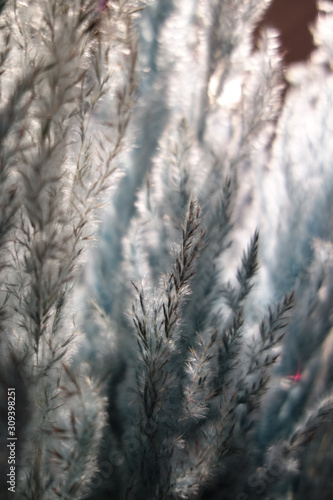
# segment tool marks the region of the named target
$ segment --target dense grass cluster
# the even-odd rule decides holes
[[[321,14],[313,31],[318,48],[310,61],[284,70],[280,59],[276,32],[263,32],[254,51],[252,33],[270,2],[265,0],[150,0],[144,3],[136,0],[10,0],[0,2],[0,274],[0,364],[1,498],[38,500],[111,499],[141,500],[219,499],[230,500],[331,498],[333,488],[330,472],[333,460],[332,336],[333,262],[332,238],[333,80],[333,14],[331,3],[320,3]],[[16,388],[15,486],[9,489],[7,388]]]

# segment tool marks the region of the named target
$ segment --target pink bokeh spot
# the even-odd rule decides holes
[[[295,382],[299,382],[303,377],[300,370],[300,360],[298,363],[298,369],[295,375],[288,375],[287,378],[290,379]]]

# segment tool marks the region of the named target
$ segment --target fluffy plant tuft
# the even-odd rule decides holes
[[[278,34],[271,30],[262,32],[254,48],[253,33],[270,1],[246,0],[150,0],[144,3],[135,0],[20,0],[0,2],[0,316],[1,468],[8,470],[7,389],[14,386],[16,425],[15,486],[1,482],[1,497],[31,500],[181,500],[230,500],[331,498],[333,487],[330,472],[333,463],[332,342],[333,253],[332,248],[332,94],[333,15],[330,3],[320,2],[320,17],[312,30],[318,48],[309,61],[285,70],[279,51]]]

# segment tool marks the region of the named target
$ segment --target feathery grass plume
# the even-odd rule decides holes
[[[168,495],[172,471],[169,464],[169,459],[173,454],[177,439],[175,428],[177,424],[176,415],[170,411],[170,401],[176,398],[179,390],[173,358],[177,355],[176,348],[180,331],[180,317],[182,304],[189,292],[189,284],[194,271],[194,262],[201,248],[204,232],[200,226],[200,209],[196,202],[191,199],[182,229],[182,239],[177,247],[173,249],[174,259],[173,266],[166,276],[163,276],[160,290],[155,300],[151,297],[146,297],[144,291],[134,285],[139,296],[137,302],[133,307],[133,319],[142,360],[139,366],[137,374],[140,391],[140,423],[142,455],[142,462],[134,476],[134,480],[137,484],[131,485],[130,494],[134,498],[141,496],[154,499],[157,494],[164,498]]]
[[[196,495],[207,487],[206,495],[213,494],[217,483],[228,499],[237,493],[237,488],[233,482],[243,483],[245,474],[254,463],[254,443],[253,428],[258,420],[255,410],[260,406],[262,396],[267,388],[272,365],[276,362],[278,354],[268,352],[282,340],[286,316],[292,307],[293,295],[286,297],[282,305],[277,305],[274,313],[270,311],[268,318],[263,320],[260,327],[261,332],[266,331],[259,342],[255,339],[250,343],[238,338],[235,342],[233,354],[229,352],[225,330],[220,343],[224,342],[225,354],[221,368],[218,364],[220,356],[216,353],[218,342],[216,330],[210,338],[206,336],[207,342],[206,349],[200,349],[202,367],[211,362],[210,370],[206,365],[197,385],[193,370],[189,372],[192,405],[196,400],[197,408],[197,417],[206,417],[206,421],[202,420],[199,426],[188,426],[184,433],[185,446],[189,446],[189,456],[183,465],[184,475],[178,479],[178,491],[186,498]],[[236,330],[238,335],[243,328],[244,319],[240,316],[229,334]],[[244,371],[240,363],[244,363],[244,355],[248,349],[251,354]],[[214,374],[222,370],[221,379]],[[192,440],[196,446],[190,445]],[[216,386],[220,383],[221,387]]]
[[[331,175],[332,155],[330,138],[332,127],[331,101],[332,97],[332,75],[328,68],[332,59],[332,6],[328,3],[320,2],[320,16],[313,30],[318,47],[309,64],[292,67],[286,74],[291,84],[291,91],[287,93],[284,109],[277,130],[277,138],[273,147],[272,170],[261,190],[267,203],[262,209],[271,213],[270,229],[261,231],[265,253],[263,263],[269,275],[268,293],[283,293],[291,286],[296,286],[296,305],[293,319],[288,327],[280,363],[276,373],[276,380],[264,403],[261,423],[258,429],[258,439],[260,446],[274,443],[277,439],[287,439],[297,422],[304,413],[314,410],[319,400],[332,392],[332,376],[330,368],[331,344],[331,242],[332,238],[331,223]],[[327,473],[332,460],[324,441],[328,444],[332,439],[331,426],[321,426],[316,439],[300,454],[298,470],[294,471],[293,479],[286,482],[285,489],[276,489],[277,494],[286,495],[288,490],[291,498],[310,498],[314,495],[329,499],[332,489]],[[291,377],[300,371],[301,377],[295,382]],[[277,197],[274,193],[273,183],[279,193]],[[274,215],[275,209],[279,211],[278,219]],[[279,226],[278,220],[286,221]]]
[[[308,65],[288,73],[294,85],[282,102],[281,68],[276,32],[263,32],[256,51],[252,46],[252,30],[270,1],[220,0],[151,1],[143,13],[138,1],[58,0],[0,2],[0,94],[0,251],[1,289],[0,306],[1,350],[0,391],[5,394],[7,384],[15,384],[26,423],[20,415],[16,499],[147,499],[156,500],[253,499],[270,493],[278,498],[306,498],[306,489],[328,499],[331,483],[323,473],[323,487],[312,477],[314,459],[333,464],[324,442],[332,443],[331,311],[332,248],[330,222],[331,109],[332,15],[328,6],[315,31],[320,49]],[[78,296],[73,297],[75,283],[102,205],[111,193],[113,198],[99,238],[100,242],[82,279]],[[75,308],[83,295],[89,302],[76,327]],[[321,174],[326,181],[323,203],[318,202]],[[327,215],[315,230],[314,224],[322,210]],[[6,421],[0,417],[1,432],[6,433]],[[297,303],[288,326],[294,299],[293,286]],[[133,127],[128,126],[135,100]],[[276,197],[272,196],[272,184],[276,179]],[[138,84],[137,67],[144,74]]]
[[[26,391],[31,409],[31,418],[21,426],[19,434],[25,441],[16,473],[16,498],[77,498],[82,487],[95,471],[95,463],[105,419],[105,403],[91,381],[80,373],[80,364],[76,365],[77,373],[73,375],[68,367],[77,345],[77,333],[71,312],[72,289],[82,262],[82,254],[94,229],[96,213],[120,171],[119,158],[123,148],[136,86],[135,75],[137,41],[133,25],[136,2],[125,2],[108,10],[107,16],[97,13],[95,0],[76,0],[70,3],[65,1],[31,2],[28,9],[25,2],[17,1],[4,7],[1,14],[1,36],[4,42],[1,54],[1,90],[3,101],[1,108],[1,216],[2,320],[5,337],[1,338],[1,357],[5,367],[14,360],[26,385]],[[113,112],[113,124],[104,119],[100,125],[97,120],[100,105],[107,95],[111,96],[110,117]],[[17,397],[21,385],[17,378]],[[71,383],[76,387],[72,392],[68,389]],[[7,363],[4,358],[13,352]]]
[[[221,286],[219,283],[215,290],[212,286],[211,293],[213,297],[225,297],[227,307],[231,309],[231,314],[225,314],[215,313],[208,315],[207,327],[217,329],[217,365],[213,371],[213,378],[212,376],[213,391],[217,394],[224,390],[228,383],[227,378],[233,377],[232,370],[238,366],[243,343],[244,310],[243,303],[253,286],[251,282],[258,268],[258,255],[259,233],[256,231],[251,242],[248,247],[247,252],[243,252],[242,265],[237,270],[236,276],[238,283],[238,287],[232,286],[230,282]]]
[[[19,207],[20,190],[17,184],[16,169],[17,157],[24,148],[24,143],[22,121],[28,112],[32,102],[32,86],[38,74],[38,70],[30,70],[24,75],[12,78],[10,91],[3,83],[11,71],[11,57],[13,53],[13,42],[10,30],[6,29],[6,22],[1,18],[2,27],[1,34],[1,51],[0,55],[1,77],[0,140],[0,265],[1,275],[0,279],[1,287],[0,325],[1,330],[0,343],[0,366],[1,416],[0,430],[1,440],[1,468],[5,480],[1,481],[0,490],[3,498],[7,498],[8,488],[6,472],[8,467],[8,457],[4,451],[7,451],[8,423],[8,388],[15,387],[16,403],[16,423],[18,440],[15,448],[17,464],[21,465],[23,452],[23,442],[26,437],[24,428],[31,418],[31,401],[21,373],[21,367],[26,357],[24,352],[12,352],[8,345],[12,327],[13,313],[11,306],[10,294],[6,285],[11,278],[10,268],[15,237],[15,227],[18,221],[17,214]],[[0,13],[5,7],[5,1],[0,4]]]
[[[315,408],[310,411],[307,417],[292,433],[288,439],[279,441],[268,449],[266,458],[267,468],[279,473],[277,478],[275,473],[271,474],[270,488],[274,489],[274,483],[279,479],[284,487],[279,493],[293,495],[298,498],[297,492],[293,491],[293,486],[298,483],[295,480],[301,472],[300,467],[301,462],[300,458],[314,439],[320,434],[323,427],[327,430],[327,423],[332,422],[332,416],[333,406],[332,397],[326,397]],[[323,498],[326,498],[329,493],[328,489],[322,488]],[[260,481],[260,475],[264,471],[260,471],[258,478]],[[306,491],[304,496],[308,498]]]
[[[250,413],[256,406],[258,402],[258,397],[267,387],[270,366],[276,362],[278,355],[274,352],[274,348],[280,344],[285,334],[285,329],[288,323],[287,316],[293,306],[294,296],[294,292],[286,295],[282,304],[278,303],[275,309],[269,308],[269,312],[268,317],[263,319],[259,328],[260,336],[259,343],[255,342],[249,351],[249,363],[244,375],[237,383],[237,396],[235,394],[236,404],[242,403],[247,405],[247,411]],[[253,374],[257,375],[257,380],[250,380]],[[233,404],[230,411],[234,411]]]
[[[263,451],[267,445],[271,445],[278,440],[286,440],[294,428],[295,424],[305,412],[314,411],[321,398],[325,398],[331,391],[332,385],[332,375],[330,367],[330,361],[332,354],[330,308],[332,292],[330,284],[330,277],[332,273],[332,251],[331,243],[316,240],[314,247],[314,258],[312,263],[299,279],[299,284],[296,293],[296,304],[292,320],[287,329],[287,333],[282,352],[281,361],[276,372],[276,382],[268,393],[263,405],[261,422],[257,430],[258,447]],[[310,471],[319,460],[327,466],[332,461],[329,454],[321,455],[320,449],[323,445],[324,436],[328,444],[332,438],[331,426],[320,426],[315,442],[305,448],[298,458],[299,465],[293,472],[291,485],[286,481],[285,488],[295,488],[293,495],[297,498],[308,494],[305,489],[320,491],[323,496],[327,495],[329,490],[328,479],[324,473],[319,475],[321,487]],[[294,377],[296,370],[300,374],[298,379]]]
[[[151,39],[142,49],[147,62],[143,79],[150,87],[141,87],[140,104],[147,102],[147,111],[138,110],[136,120],[147,132],[138,133],[137,151],[132,156],[130,170],[119,191],[103,233],[99,256],[94,265],[101,268],[95,275],[100,311],[108,316],[109,334],[97,336],[92,324],[90,359],[104,360],[103,376],[108,377],[110,430],[105,433],[105,440],[121,454],[122,461],[113,477],[91,493],[91,498],[114,496],[120,498],[233,498],[247,487],[247,478],[258,466],[265,467],[266,442],[261,453],[255,441],[261,421],[260,407],[272,378],[272,373],[287,326],[286,321],[294,299],[288,288],[276,295],[285,297],[279,305],[271,306],[266,317],[263,311],[273,294],[261,301],[257,311],[253,311],[257,295],[258,249],[258,229],[266,243],[268,231],[257,212],[265,198],[260,188],[272,155],[271,146],[283,120],[281,94],[281,71],[276,32],[262,33],[258,51],[252,51],[251,30],[269,2],[188,2],[162,8],[162,2],[153,2],[144,14],[141,39]],[[170,245],[176,238],[177,224],[183,208],[194,195],[202,208],[202,223],[206,231],[205,244],[198,257],[195,274],[191,279],[191,295],[176,315],[171,302],[164,300],[158,281],[161,273],[168,277],[174,263],[169,254]],[[136,299],[132,317],[137,345],[133,341],[129,319],[124,314],[134,294]],[[177,296],[177,282],[165,281],[165,292]],[[261,245],[261,260],[267,263],[266,245]],[[105,341],[112,335],[114,354]],[[109,453],[108,444],[100,457],[101,463]],[[242,250],[253,235],[242,258]],[[128,285],[132,279],[135,283],[134,290]],[[285,437],[290,438],[294,424]],[[93,367],[98,372],[99,360]]]

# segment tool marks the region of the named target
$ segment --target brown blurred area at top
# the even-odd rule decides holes
[[[307,59],[314,48],[312,36],[308,27],[313,25],[317,16],[317,4],[316,0],[273,0],[264,17],[255,32],[255,41],[257,38],[261,27],[273,27],[278,30],[280,34],[281,50],[284,56],[284,60],[286,64],[301,61]]]

